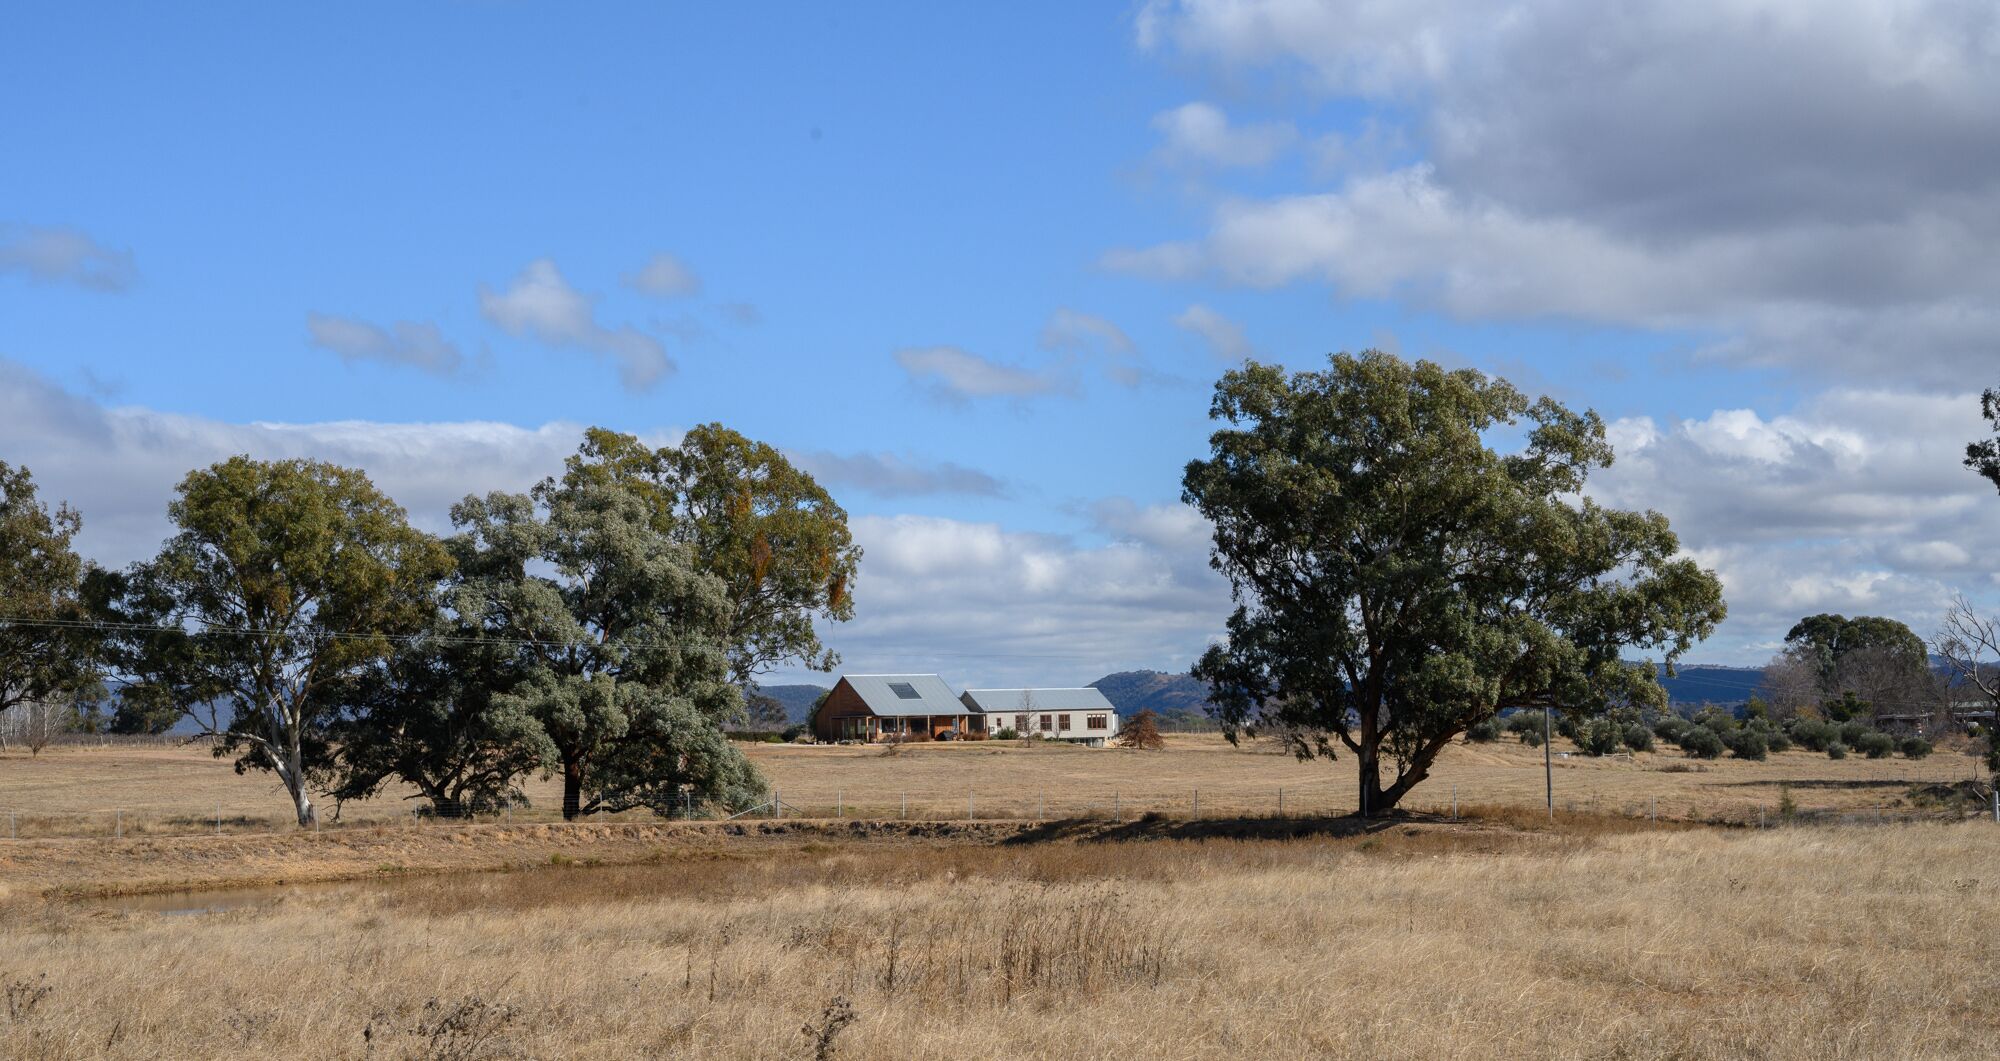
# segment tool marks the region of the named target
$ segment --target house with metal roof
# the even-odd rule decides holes
[[[1116,709],[1098,689],[1082,688],[967,689],[959,698],[976,717],[984,720],[984,732],[991,734],[1010,729],[1023,738],[1032,735],[1102,747],[1118,729]]]
[[[891,674],[883,675],[842,675],[811,718],[814,737],[821,741],[856,740],[872,742],[890,740],[983,739],[986,735],[984,720],[957,698],[942,678],[934,674]]]

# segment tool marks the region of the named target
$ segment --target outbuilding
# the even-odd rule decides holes
[[[1115,707],[1095,687],[1069,688],[967,689],[960,697],[961,702],[985,722],[984,729],[990,735],[1009,729],[1023,738],[1032,735],[1102,747],[1119,728]]]

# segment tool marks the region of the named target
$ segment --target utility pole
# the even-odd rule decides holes
[[[1548,817],[1552,820],[1554,816],[1553,799],[1551,743],[1550,707],[1544,706],[1544,728],[1543,741],[1545,764],[1545,787]]]

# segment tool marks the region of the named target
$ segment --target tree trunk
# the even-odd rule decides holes
[[[265,753],[294,803],[297,824],[301,827],[313,827],[317,821],[317,810],[307,789],[302,753],[296,748],[289,749],[281,756],[266,745]]]
[[[563,797],[562,812],[565,821],[572,821],[580,816],[582,769],[580,763],[573,761],[565,761],[563,765]]]

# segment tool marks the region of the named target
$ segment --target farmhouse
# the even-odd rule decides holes
[[[1078,742],[1101,748],[1117,730],[1118,724],[1114,706],[1096,688],[1056,689],[1000,689],[966,690],[960,698],[966,707],[985,720],[985,731],[990,734],[1010,729],[1021,736],[1038,735],[1047,738]]]
[[[942,678],[934,674],[907,674],[903,675],[842,675],[811,720],[814,737],[819,740],[950,739],[985,739],[984,719],[955,697]]]

